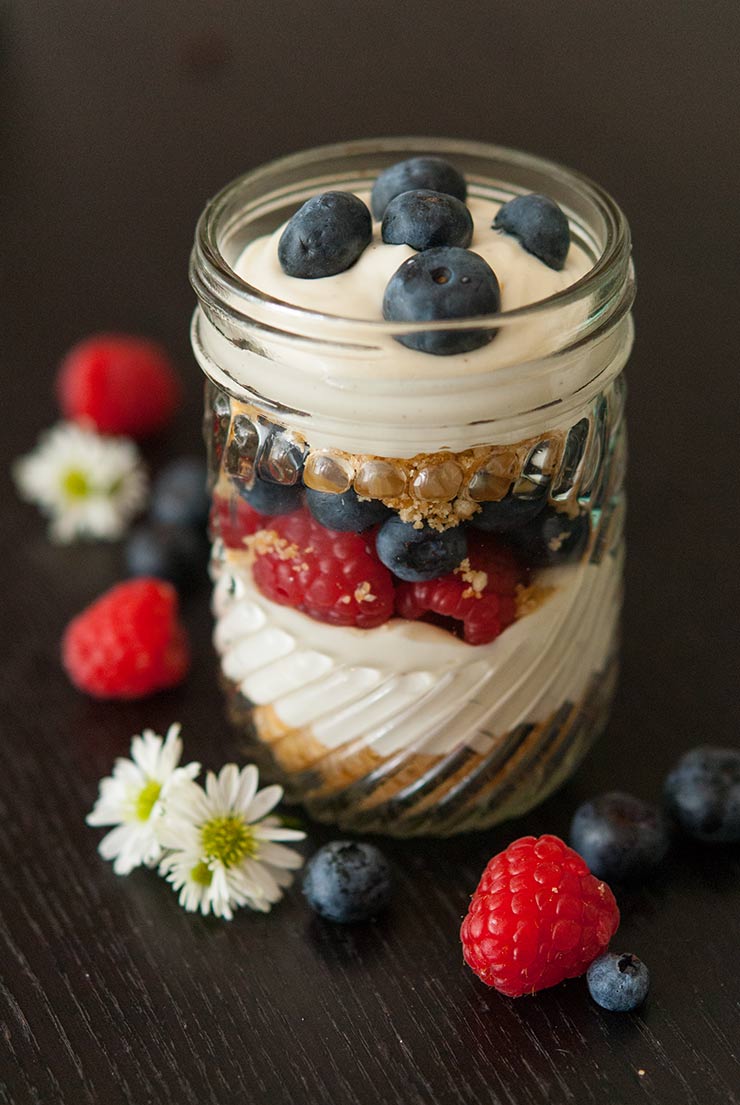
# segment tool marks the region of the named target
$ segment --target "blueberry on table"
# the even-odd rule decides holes
[[[356,195],[347,192],[329,191],[313,197],[304,203],[288,222],[280,238],[278,246],[278,258],[283,271],[290,276],[306,279],[312,279],[335,275],[349,269],[358,259],[372,239],[372,223],[369,209]]]
[[[543,509],[547,500],[547,492],[521,498],[509,493],[502,500],[481,503],[481,510],[471,518],[470,525],[484,532],[501,534],[508,533],[531,522]]]
[[[540,194],[529,194],[516,197],[503,205],[495,216],[493,227],[517,238],[524,249],[553,269],[559,271],[563,268],[570,245],[570,231],[567,217],[557,203],[548,197]]]
[[[392,887],[390,867],[380,850],[373,845],[360,842],[336,841],[319,848],[307,865],[303,880],[303,892],[311,908],[328,920],[340,923],[349,923],[367,920],[375,916],[386,907],[390,899]]]
[[[571,824],[569,843],[583,858],[595,876],[608,882],[635,878],[647,873],[664,858],[670,843],[669,824],[662,811],[657,807],[629,794],[610,791],[583,804],[577,809]]]
[[[389,204],[383,217],[381,229],[382,240],[388,244],[406,244],[417,250],[423,250],[439,246],[455,246],[465,248],[469,247],[473,234],[473,219],[467,207],[458,199],[447,194],[430,190],[420,189],[399,194]]]
[[[361,500],[353,489],[340,494],[322,492],[312,489],[306,489],[306,503],[313,517],[323,526],[334,531],[359,533],[389,517],[390,511],[383,503],[376,500]]]
[[[699,746],[684,754],[667,777],[664,784],[664,794],[668,810],[686,834],[702,842],[733,843],[740,842],[740,749],[727,747]]]
[[[426,189],[451,195],[464,203],[467,193],[467,185],[463,175],[443,158],[432,156],[418,156],[396,163],[385,170],[379,175],[373,186],[371,196],[371,206],[374,218],[379,221],[383,216],[389,203],[398,195],[411,190]]]
[[[590,535],[590,523],[588,513],[582,513],[573,518],[548,508],[540,513],[535,519],[518,529],[511,531],[509,538],[527,566],[534,568],[550,567],[574,561],[580,558],[588,543]]]
[[[249,487],[241,481],[237,480],[233,481],[235,487],[242,498],[258,513],[270,516],[289,514],[301,508],[303,491],[301,485],[289,485],[274,483],[255,477],[253,485]]]
[[[383,300],[383,317],[388,321],[407,322],[468,319],[496,313],[500,307],[500,291],[496,275],[484,259],[473,252],[457,247],[439,247],[423,251],[405,261],[393,275],[386,287]],[[400,336],[396,339],[409,348],[434,355],[450,355],[467,352],[485,345],[493,339],[496,329],[479,329],[421,332]]]
[[[124,545],[124,559],[129,576],[156,577],[170,582],[181,592],[191,591],[206,580],[209,549],[204,531],[188,526],[180,526],[157,523],[144,523],[133,529]]]
[[[638,957],[630,953],[613,954],[607,952],[597,958],[588,968],[586,978],[589,991],[594,1001],[604,1009],[614,1012],[630,1012],[643,1003],[649,991],[650,979],[648,968]]]
[[[166,465],[159,473],[154,481],[151,494],[150,515],[155,521],[166,524],[185,526],[206,526],[210,506],[207,485],[207,474],[205,462],[197,457],[182,457]]]
[[[467,553],[467,543],[464,531],[459,526],[439,532],[425,526],[418,529],[394,515],[385,522],[378,532],[376,540],[376,551],[381,562],[398,578],[407,582],[418,582],[433,579],[447,574],[457,568]]]

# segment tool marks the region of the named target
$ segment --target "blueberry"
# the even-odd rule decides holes
[[[740,749],[726,747],[698,746],[683,755],[665,780],[664,793],[669,812],[688,835],[705,842],[732,843],[740,842]]]
[[[426,526],[418,530],[395,515],[385,522],[379,531],[376,540],[376,551],[381,562],[400,579],[409,582],[415,582],[433,579],[453,571],[465,557],[467,552],[467,543],[464,531],[459,527],[438,532]]]
[[[530,194],[516,197],[501,206],[495,217],[493,227],[517,238],[524,249],[553,269],[559,271],[563,268],[570,244],[570,231],[567,217],[556,202],[544,195]]]
[[[473,233],[473,220],[466,206],[453,196],[429,190],[417,190],[401,193],[390,202],[384,214],[381,228],[382,240],[389,244],[406,244],[417,250],[441,246],[469,247]]]
[[[457,247],[436,247],[422,252],[408,259],[392,276],[385,290],[383,302],[383,315],[386,320],[406,322],[463,319],[496,313],[500,307],[500,291],[496,276],[485,260],[473,252]],[[470,351],[490,342],[495,335],[495,328],[415,333],[397,338],[401,343],[415,350],[437,355],[448,355]]]
[[[205,462],[198,457],[182,457],[166,465],[159,473],[154,482],[151,495],[150,514],[155,521],[166,524],[186,526],[205,526],[208,518],[209,508],[209,498],[207,488],[207,474]]]
[[[584,859],[595,877],[609,881],[620,881],[645,874],[663,859],[669,847],[670,835],[668,822],[660,809],[631,795],[618,792],[604,794],[581,805],[576,811],[570,827],[570,844]]]
[[[542,512],[532,521],[518,529],[511,532],[510,539],[526,564],[530,567],[539,568],[553,566],[573,561],[580,558],[586,547],[590,536],[590,523],[588,513],[583,513],[573,518],[548,508]]]
[[[166,580],[183,592],[192,590],[207,579],[208,543],[204,531],[189,527],[169,525],[158,523],[144,523],[132,530],[124,546],[124,557],[128,573],[133,576],[153,576]]]
[[[239,480],[234,480],[234,485],[241,496],[253,509],[262,514],[273,516],[288,514],[299,509],[302,504],[302,487],[298,485],[287,485],[269,482],[255,476],[254,482],[251,488]]]
[[[380,174],[373,185],[371,196],[371,206],[374,218],[380,220],[383,216],[389,203],[398,195],[411,190],[426,189],[451,195],[464,203],[467,193],[467,188],[464,176],[444,159],[432,156],[420,156],[399,162],[389,167]]]
[[[303,892],[312,908],[323,917],[334,922],[345,923],[368,920],[387,907],[391,894],[391,871],[386,859],[377,847],[367,843],[344,841],[335,841],[324,846],[317,851],[307,865],[303,880]]]
[[[322,525],[334,531],[359,533],[387,518],[391,512],[383,503],[375,500],[360,500],[352,488],[341,494],[326,493],[311,489],[306,489],[306,503],[314,518]]]
[[[635,1009],[644,1002],[649,990],[650,978],[648,969],[640,959],[631,953],[604,953],[590,964],[586,977],[589,992],[596,1003],[606,1010],[616,1012],[628,1012]]]
[[[531,522],[544,508],[548,496],[546,491],[526,497],[517,497],[510,493],[500,501],[481,503],[482,510],[472,517],[470,523],[473,527],[482,531],[501,534],[510,532]]]
[[[304,203],[289,221],[280,238],[278,246],[278,258],[283,271],[289,276],[311,279],[335,275],[349,269],[358,259],[372,239],[372,225],[370,213],[365,204],[353,193],[330,191],[313,197]]]

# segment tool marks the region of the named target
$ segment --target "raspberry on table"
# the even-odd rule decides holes
[[[244,550],[246,538],[258,530],[272,525],[272,519],[256,510],[240,496],[225,497],[218,495],[213,495],[209,523],[209,527],[212,538],[220,538],[228,548]]]
[[[62,642],[62,663],[73,684],[93,697],[107,699],[136,699],[181,683],[188,670],[190,661],[188,642],[184,628],[179,622],[177,593],[170,583],[151,578],[141,578],[114,586],[73,619],[66,628]]]
[[[522,837],[490,860],[482,876],[460,930],[465,961],[483,982],[511,998],[533,993],[584,973],[595,958],[606,949],[619,924],[619,910],[610,888],[591,874],[584,860],[556,836]]]
[[[372,530],[362,534],[332,531],[321,526],[305,507],[295,513],[269,519],[267,528],[255,534],[249,543],[254,553],[253,576],[255,584],[266,597],[277,603],[293,607],[318,620],[338,625],[371,628],[381,625],[392,616],[394,601],[393,579],[388,569],[381,564],[374,551],[374,534]]]
[[[472,533],[469,539],[467,559],[460,568],[437,579],[429,581],[399,584],[396,590],[396,612],[402,617],[413,620],[434,614],[434,620],[449,619],[448,626],[472,646],[490,643],[516,619],[516,588],[525,581],[525,572],[509,549],[489,538]]]
[[[119,334],[103,334],[87,338],[72,348],[62,362],[57,378],[57,391],[62,412],[70,420],[92,423],[100,433],[126,435],[137,439],[147,437],[167,424],[176,410],[180,397],[180,385],[173,363],[164,348],[159,343],[134,336]]]

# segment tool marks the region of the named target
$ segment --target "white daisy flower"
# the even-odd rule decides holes
[[[13,474],[21,498],[37,505],[50,520],[49,535],[57,543],[69,543],[79,537],[115,540],[123,534],[128,524],[144,505],[147,491],[147,479],[137,448],[130,439],[106,437],[75,423],[61,422],[42,434],[34,450],[14,463]]]
[[[303,840],[304,832],[284,827],[276,816],[267,816],[283,796],[282,787],[273,785],[258,791],[258,769],[251,764],[239,771],[234,763],[222,767],[218,776],[208,772],[205,789],[193,782],[184,785],[168,800],[165,813],[157,828],[159,840],[167,851],[158,869],[179,893],[179,902],[185,909],[232,919],[234,907],[244,906],[266,913],[282,896],[282,890],[291,884],[294,871],[302,866],[303,858],[281,842]]]
[[[173,724],[169,728],[165,739],[148,729],[133,737],[131,745],[131,759],[117,758],[112,776],[101,780],[99,797],[85,822],[92,826],[116,826],[100,842],[98,850],[103,859],[113,860],[115,874],[126,875],[139,865],[156,866],[162,855],[162,848],[156,833],[156,825],[162,815],[165,801],[177,793],[180,787],[191,784],[200,771],[200,764],[195,762],[179,768],[183,747],[179,736],[181,725]]]

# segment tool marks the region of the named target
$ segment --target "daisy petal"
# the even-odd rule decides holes
[[[219,803],[223,812],[232,809],[235,796],[238,791],[239,783],[239,771],[236,765],[232,763],[223,766],[217,777],[217,783],[220,795],[219,799]]]
[[[112,860],[116,858],[121,851],[125,849],[129,835],[129,830],[127,825],[119,825],[103,837],[99,843],[98,847],[98,851],[102,858],[108,860]]]
[[[245,860],[243,864],[243,870],[256,889],[255,897],[264,897],[273,901],[278,900],[280,896],[280,890],[274,877],[268,868],[252,860]]]
[[[274,867],[276,868],[271,867],[270,870],[278,885],[283,888],[289,887],[292,883],[294,877],[292,871],[284,868]]]
[[[270,865],[295,870],[299,869],[303,864],[303,857],[297,852],[291,849],[286,848],[279,844],[268,841],[261,843],[259,855],[261,860]]]
[[[163,812],[163,799],[171,785],[176,793],[179,787],[196,785],[188,780],[198,765],[189,765],[181,769],[177,766],[182,749],[179,739],[179,724],[168,729],[167,741],[149,729],[133,737],[131,743],[131,759],[120,757],[114,762],[113,775],[101,781],[98,798],[92,811],[87,815],[86,822],[92,826],[113,825],[113,830],[100,841],[99,852],[104,859],[113,860],[116,873],[125,875],[139,865],[154,866],[160,860],[162,848],[158,835]],[[200,795],[200,787],[195,792]]]
[[[278,785],[272,785],[264,788],[256,794],[249,806],[245,811],[245,816],[249,822],[253,823],[258,821],[273,809],[281,799],[283,795],[283,788]]]
[[[251,764],[245,767],[241,773],[240,782],[235,801],[235,808],[246,813],[257,791],[259,780],[259,774],[255,765]]]
[[[255,834],[258,839],[281,841],[303,841],[306,837],[306,833],[300,830],[287,828],[280,826],[270,827],[263,822],[255,828]]]

